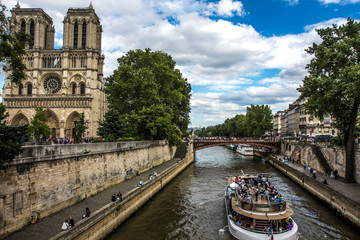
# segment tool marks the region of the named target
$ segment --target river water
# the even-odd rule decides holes
[[[228,231],[225,211],[224,196],[225,185],[229,176],[239,175],[241,170],[250,174],[255,173],[268,176],[270,181],[284,197],[294,211],[293,218],[299,226],[300,239],[360,239],[355,229],[350,226],[343,220],[335,215],[314,197],[296,185],[274,168],[260,159],[243,159],[239,154],[224,147],[219,146],[196,151],[195,164],[191,165],[152,199],[132,217],[124,223],[108,238],[112,240],[140,240],[189,239],[197,240],[201,239],[222,240],[233,239]]]

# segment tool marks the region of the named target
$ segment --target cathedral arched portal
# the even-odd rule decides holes
[[[68,138],[73,138],[75,135],[75,122],[79,120],[80,120],[81,116],[78,112],[74,111],[76,112],[72,112],[68,117],[66,121],[65,128],[66,126],[65,133],[65,137]]]
[[[16,126],[20,126],[29,125],[29,121],[27,117],[23,114],[22,113],[18,113],[18,115],[17,113],[13,119],[12,118],[11,125]]]
[[[56,138],[60,137],[60,125],[58,117],[55,112],[49,109],[47,109],[46,118],[47,116],[47,123],[50,128],[51,132],[50,137]]]

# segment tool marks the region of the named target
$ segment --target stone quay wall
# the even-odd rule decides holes
[[[270,158],[267,162],[276,168],[304,189],[308,191],[331,207],[334,211],[360,229],[360,208],[359,204],[355,201],[325,185],[321,184],[315,180],[296,170],[288,166],[284,163],[274,158]]]
[[[283,141],[282,144],[282,154],[296,159],[299,152],[301,164],[307,163],[318,172],[325,173],[310,145],[308,144],[299,143],[296,141]],[[345,149],[340,147],[329,146],[326,144],[317,143],[317,145],[330,166],[332,170],[337,169],[340,177],[344,178],[345,174]],[[359,144],[356,144],[355,149],[355,172],[354,176],[357,183],[360,183],[360,148]]]
[[[128,218],[132,215],[149,200],[161,190],[173,179],[191,164],[194,162],[193,144],[188,144],[187,151],[185,158],[179,160],[177,164],[173,165],[164,171],[159,173],[157,177],[151,180],[147,180],[142,187],[134,189],[125,195],[124,194],[122,202],[118,201],[109,203],[102,208],[91,214],[91,216],[80,221],[72,228],[67,231],[60,232],[50,240],[65,240],[76,239],[80,240],[91,239],[103,239],[112,232]]]
[[[173,158],[177,147],[169,147],[168,141],[140,141],[136,142],[124,142],[63,145],[25,146],[23,152],[10,164],[6,170],[0,172],[0,235],[17,230],[28,224],[33,213],[37,211],[44,217],[76,203],[109,187],[119,183],[127,179]]]

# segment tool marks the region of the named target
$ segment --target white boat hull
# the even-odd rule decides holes
[[[271,238],[271,234],[270,234],[259,232],[252,231],[249,229],[236,225],[232,218],[231,214],[229,214],[229,207],[226,198],[226,190],[225,192],[225,201],[227,218],[228,224],[228,228],[230,232],[233,237],[239,240],[270,240]],[[298,234],[298,227],[294,220],[292,220],[293,226],[291,230],[273,234],[273,240],[297,240],[299,239]]]
[[[232,221],[231,216],[228,216],[228,227],[231,234],[231,235],[237,239],[242,240],[267,240],[271,239],[271,234],[254,232],[238,226]],[[289,231],[274,234],[273,237],[274,240],[298,240],[298,228],[297,224],[293,221],[293,228]]]

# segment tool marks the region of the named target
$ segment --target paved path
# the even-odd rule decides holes
[[[77,222],[81,220],[87,206],[93,212],[110,203],[113,193],[118,193],[119,191],[123,194],[123,198],[126,198],[127,193],[134,188],[139,183],[140,179],[143,179],[145,185],[149,178],[149,174],[155,172],[160,173],[173,165],[177,164],[178,158],[174,158],[141,174],[140,175],[126,181],[122,182],[80,202],[47,217],[43,218],[40,223],[32,224],[27,226],[5,238],[6,239],[11,239],[18,240],[22,239],[31,240],[36,240],[49,239],[59,233],[63,222],[70,216],[75,220],[75,226]]]
[[[356,183],[344,183],[343,181],[339,180],[335,180],[334,178],[330,178],[330,176],[322,173],[317,172],[316,175],[316,179],[321,185],[321,179],[326,179],[329,187],[338,192],[359,203],[360,205],[360,184]],[[304,171],[303,165],[298,164],[294,164],[291,162],[284,162],[286,165],[306,174],[306,175],[310,177],[309,171]],[[282,160],[285,156],[278,155]]]

